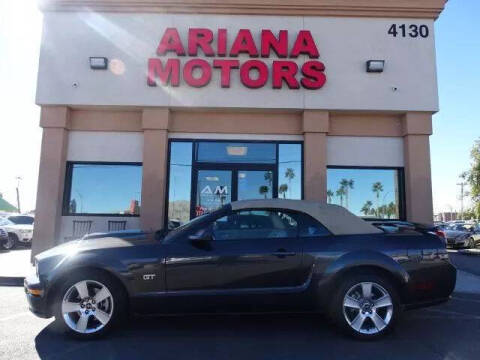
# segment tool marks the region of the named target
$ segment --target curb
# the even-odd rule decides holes
[[[22,287],[24,283],[24,277],[4,277],[0,276],[0,286],[15,286]]]
[[[479,256],[480,256],[480,250],[466,249],[462,249],[458,250],[458,253],[466,255]]]

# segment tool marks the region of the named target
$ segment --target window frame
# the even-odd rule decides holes
[[[406,200],[405,177],[405,167],[372,166],[355,166],[333,165],[327,165],[327,185],[328,183],[328,169],[364,170],[397,170],[397,178],[399,194],[399,218],[389,218],[391,219],[368,217],[355,215],[367,221],[386,221],[406,221]]]
[[[305,181],[304,164],[304,140],[249,140],[233,138],[231,139],[213,139],[191,138],[169,138],[167,152],[167,165],[166,176],[167,182],[166,189],[165,204],[164,227],[168,226],[169,193],[170,187],[171,150],[173,142],[188,142],[192,143],[192,152],[191,179],[190,200],[191,204],[196,194],[194,187],[195,183],[195,172],[199,169],[219,166],[218,169],[221,170],[228,167],[229,169],[236,166],[240,166],[246,169],[251,165],[253,170],[267,166],[273,166],[275,169],[274,173],[276,176],[274,180],[277,184],[274,188],[272,194],[277,194],[278,199],[278,181],[279,157],[279,146],[282,144],[298,144],[301,148],[301,180],[300,184],[301,188],[300,192],[301,200],[304,200],[304,185]],[[221,143],[271,143],[275,144],[276,159],[274,163],[266,164],[260,163],[256,164],[248,163],[217,163],[197,162],[195,158],[195,144],[200,142]],[[189,213],[192,214],[192,208]]]
[[[95,161],[67,161],[66,166],[66,172],[65,177],[63,198],[62,211],[62,216],[95,217],[140,217],[140,214],[126,214],[104,213],[69,213],[69,203],[71,198],[73,171],[75,165],[103,165],[116,166],[114,165],[123,166],[138,166],[143,167],[143,163],[144,162],[117,162]],[[143,178],[143,169],[142,167],[142,180]]]

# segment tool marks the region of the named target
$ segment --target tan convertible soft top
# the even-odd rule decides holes
[[[362,219],[356,216],[341,206],[311,201],[299,200],[273,199],[267,199],[265,200],[246,200],[231,202],[232,210],[253,209],[265,208],[274,209],[284,209],[302,212],[311,216],[317,220],[329,230],[333,235],[372,234],[383,233],[383,231],[368,223]]]

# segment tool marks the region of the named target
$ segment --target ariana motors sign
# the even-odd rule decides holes
[[[241,84],[248,88],[255,89],[265,87],[271,78],[270,84],[273,89],[298,89],[302,87],[306,89],[314,90],[322,88],[326,81],[325,68],[324,64],[319,60],[319,51],[310,31],[306,30],[301,30],[296,33],[294,42],[289,44],[289,35],[288,30],[281,30],[277,33],[266,29],[255,35],[248,29],[241,29],[235,34],[233,42],[228,43],[227,38],[228,33],[227,29],[190,28],[188,32],[188,39],[186,43],[182,42],[179,32],[177,28],[167,28],[161,38],[156,51],[157,57],[148,59],[148,68],[147,85],[152,86],[166,86],[177,87],[184,83],[189,86],[199,88],[208,85],[212,79],[212,72],[217,71],[220,79],[219,86],[229,89],[233,75],[239,77]],[[298,64],[295,60],[301,56],[307,59],[303,64]],[[261,59],[270,59],[274,53],[276,59],[268,63]],[[238,60],[239,55],[246,55],[248,60],[242,61]],[[200,54],[212,59],[199,58]]]

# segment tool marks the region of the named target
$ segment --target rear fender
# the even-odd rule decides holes
[[[348,253],[341,256],[329,265],[317,283],[320,293],[327,294],[334,290],[343,277],[350,273],[354,274],[360,271],[377,271],[394,281],[394,285],[400,293],[401,298],[403,298],[403,292],[410,279],[409,273],[390,257],[382,253],[369,250],[361,250]]]

